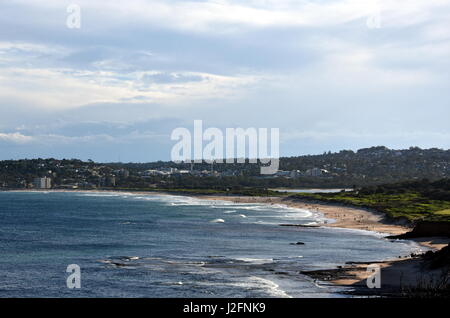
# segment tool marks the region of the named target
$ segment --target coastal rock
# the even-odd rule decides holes
[[[406,239],[422,237],[440,237],[438,236],[446,237],[450,237],[450,222],[441,222],[424,221],[417,223],[412,231],[399,235],[393,236],[389,236],[386,238],[393,239]]]
[[[317,225],[313,225],[297,224],[280,224],[280,226],[289,227],[297,227],[312,228],[316,228],[321,227]]]
[[[445,267],[449,268],[450,266],[450,244],[448,244],[448,245],[440,250],[434,252],[430,251],[427,252],[423,257],[427,262],[429,267],[432,269],[442,268]]]

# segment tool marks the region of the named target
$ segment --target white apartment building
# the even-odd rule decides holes
[[[51,178],[45,177],[41,178],[35,178],[33,182],[34,187],[40,189],[49,189],[52,187],[51,184]]]

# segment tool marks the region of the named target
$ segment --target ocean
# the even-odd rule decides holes
[[[249,204],[197,199],[183,196],[113,192],[0,192],[0,297],[343,297],[342,288],[320,284],[306,276],[299,274],[300,271],[332,268],[348,261],[375,261],[409,254],[421,250],[414,242],[384,239],[382,234],[357,230],[326,228],[281,227],[280,224],[317,224],[323,221],[323,217],[307,210],[290,208],[282,205]],[[66,283],[69,274],[65,271],[70,264],[79,265],[81,273],[81,288],[69,289]],[[305,245],[294,245],[298,241]]]

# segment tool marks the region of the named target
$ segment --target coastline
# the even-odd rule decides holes
[[[369,231],[389,235],[400,235],[413,229],[406,224],[393,222],[385,218],[382,213],[361,208],[340,205],[328,203],[314,203],[306,202],[295,199],[280,197],[260,197],[238,196],[215,196],[202,195],[194,197],[209,200],[219,200],[228,201],[236,203],[260,203],[273,205],[280,204],[299,209],[306,209],[321,215],[330,221],[317,226],[330,227],[352,229]],[[445,239],[432,237],[409,239],[416,242],[420,245],[435,250],[439,250],[447,245],[450,241]]]
[[[391,222],[385,220],[382,214],[360,208],[356,208],[327,203],[313,203],[305,202],[284,197],[262,197],[256,196],[228,195],[200,195],[157,191],[153,192],[145,191],[121,190],[81,190],[51,189],[39,190],[28,189],[24,190],[6,190],[9,192],[67,192],[78,193],[103,192],[107,193],[111,192],[126,193],[130,193],[142,195],[177,195],[181,196],[194,197],[198,199],[227,201],[237,203],[256,203],[272,205],[279,204],[287,206],[292,208],[305,209],[321,215],[328,220],[326,223],[318,224],[318,226],[332,227],[363,230],[394,235],[400,235],[412,229],[408,226]],[[439,246],[434,247],[427,246],[433,248],[439,248]]]
[[[332,269],[312,271],[304,271],[300,273],[310,277],[320,284],[329,284],[353,288],[352,292],[347,293],[351,295],[366,296],[373,295],[398,297],[404,295],[405,291],[430,287],[430,282],[435,284],[443,277],[440,269],[423,271],[427,264],[421,256],[412,254],[408,257],[366,261],[368,262],[352,263],[350,259],[345,265]],[[369,210],[326,203],[312,203],[280,197],[253,197],[201,196],[202,199],[231,201],[237,203],[250,203],[283,204],[289,207],[311,210],[322,215],[327,219],[331,219],[335,222],[327,222],[319,225],[325,227],[344,228],[370,231],[390,235],[397,235],[409,232],[412,228],[404,224],[395,223],[385,218],[382,213]],[[450,238],[430,237],[409,239],[433,251],[441,250],[450,243]],[[373,264],[379,265],[382,281],[382,289],[368,289],[366,283],[367,279],[372,273],[366,269]]]
[[[321,215],[330,221],[317,225],[328,227],[345,228],[371,231],[393,235],[399,235],[411,229],[408,226],[385,221],[381,213],[377,213],[359,208],[348,207],[326,203],[310,203],[283,197],[258,197],[236,196],[217,196],[197,196],[195,197],[210,200],[219,200],[230,201],[236,203],[260,203],[272,205],[279,204],[285,205],[289,207],[308,210]]]
[[[206,200],[214,200],[227,201],[235,203],[255,203],[273,205],[278,204],[293,208],[309,210],[322,216],[328,220],[323,223],[317,224],[317,226],[340,228],[370,231],[387,235],[399,235],[409,231],[413,228],[406,224],[393,222],[384,217],[382,213],[375,211],[362,208],[345,206],[331,203],[313,203],[285,197],[276,197],[272,196],[264,197],[260,196],[226,195],[202,195],[157,191],[153,192],[147,191],[123,190],[76,190],[56,189],[36,190],[30,189],[22,190],[5,190],[8,192],[56,192],[89,193],[93,192],[118,193],[129,193],[141,195],[171,195],[191,197]],[[433,237],[426,237],[422,238],[409,239],[416,242],[420,245],[433,250],[439,250],[450,243],[450,239],[437,238]]]
[[[376,260],[370,260],[366,263],[351,263],[352,259],[338,268],[314,271],[306,271],[301,273],[310,277],[320,284],[330,284],[347,287],[353,287],[355,291],[352,295],[391,295],[398,296],[400,291],[406,286],[417,286],[419,279],[425,277],[437,279],[441,273],[437,271],[423,273],[423,261],[419,255],[412,255],[408,257]],[[385,218],[382,213],[359,208],[351,207],[328,203],[312,203],[284,197],[264,197],[213,195],[199,195],[161,192],[115,190],[50,190],[11,190],[19,192],[79,192],[83,193],[96,192],[112,192],[129,193],[141,195],[175,195],[193,197],[198,199],[228,201],[236,203],[251,203],[275,205],[283,205],[294,208],[305,209],[322,216],[327,220],[316,225],[318,226],[369,231],[389,235],[398,235],[412,230],[410,226],[393,222]],[[376,264],[381,268],[384,285],[382,290],[373,291],[368,289],[365,281],[370,274],[366,268],[372,264]],[[439,250],[450,243],[450,239],[444,238],[425,237],[411,240],[428,249]]]

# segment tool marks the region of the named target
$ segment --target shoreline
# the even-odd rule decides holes
[[[332,269],[309,271],[302,271],[301,274],[307,275],[319,284],[331,284],[335,286],[351,287],[354,291],[343,293],[355,296],[386,296],[397,297],[402,296],[405,290],[423,287],[424,282],[437,283],[441,278],[442,270],[424,270],[425,262],[420,255],[411,254],[410,256],[353,263],[349,260],[346,264]],[[393,222],[384,217],[382,213],[361,208],[357,208],[327,203],[312,203],[280,197],[251,197],[203,196],[204,199],[221,200],[231,201],[237,203],[252,203],[283,204],[289,207],[307,209],[320,214],[326,218],[335,220],[335,222],[319,224],[323,227],[363,230],[389,235],[399,235],[410,231],[413,227]],[[432,237],[407,239],[414,242],[433,251],[439,251],[450,243],[450,238]],[[372,273],[366,269],[373,264],[379,265],[382,283],[382,289],[369,289],[366,284],[367,279]]]
[[[435,279],[439,277],[440,272],[422,271],[423,261],[419,255],[412,255],[407,257],[386,259],[355,263],[348,262],[342,266],[332,269],[301,272],[314,280],[323,284],[330,284],[338,286],[353,287],[355,291],[352,295],[383,295],[398,296],[401,289],[407,286],[417,286],[419,277],[425,277]],[[382,213],[361,208],[344,206],[330,203],[312,203],[284,197],[255,197],[251,196],[199,195],[162,192],[116,190],[65,190],[50,189],[46,190],[12,190],[8,192],[70,192],[83,193],[102,192],[129,193],[141,195],[170,195],[191,197],[204,200],[228,201],[235,203],[249,203],[275,205],[284,205],[292,208],[305,209],[318,214],[328,219],[324,222],[316,225],[319,227],[342,228],[369,231],[389,235],[398,235],[409,231],[413,228],[405,224],[393,222],[384,217]],[[372,291],[366,287],[366,280],[369,275],[366,268],[372,264],[377,264],[381,270],[385,285],[381,290]],[[450,238],[424,237],[417,239],[408,239],[428,249],[436,251],[441,249],[450,243]]]
[[[260,203],[272,205],[281,204],[293,208],[310,210],[312,212],[320,214],[331,222],[317,224],[317,226],[349,229],[369,231],[389,235],[399,235],[411,231],[412,227],[400,222],[394,222],[387,219],[383,213],[358,207],[352,207],[329,203],[312,203],[284,197],[260,197],[240,196],[200,195],[194,197],[209,200],[219,200],[228,201],[236,203]],[[450,243],[450,239],[446,239],[433,237],[407,239],[413,241],[424,247],[434,250],[439,250]]]
[[[235,203],[255,203],[272,205],[279,204],[293,208],[310,210],[310,211],[324,216],[329,221],[322,224],[318,224],[318,226],[332,227],[363,230],[393,235],[398,235],[412,229],[408,226],[385,221],[382,214],[360,208],[356,208],[327,203],[312,203],[295,200],[290,198],[270,196],[266,197],[237,195],[214,195],[192,194],[158,191],[153,192],[149,191],[119,190],[86,190],[54,189],[44,189],[40,190],[32,189],[28,189],[20,190],[6,190],[6,192],[48,192],[79,193],[103,192],[108,193],[129,193],[143,195],[170,195],[191,197],[199,199],[208,200],[227,201]]]
[[[52,189],[44,189],[40,190],[32,189],[5,190],[5,192],[52,192],[75,193],[90,193],[94,192],[105,193],[130,193],[140,195],[168,195],[183,196],[206,200],[227,201],[235,203],[250,203],[274,205],[284,205],[291,208],[304,209],[320,215],[327,219],[326,222],[317,224],[317,226],[361,230],[375,232],[379,234],[394,235],[399,235],[412,230],[412,227],[400,222],[393,222],[387,219],[383,213],[358,207],[353,207],[330,203],[325,202],[321,203],[313,203],[285,197],[267,196],[268,197],[256,196],[234,195],[216,195],[190,194],[160,191],[118,190],[110,190],[94,189],[90,190]],[[420,245],[433,250],[438,250],[450,243],[450,239],[446,240],[438,240],[433,237],[408,239],[416,242]]]
[[[303,209],[319,214],[328,219],[328,222],[317,224],[320,226],[342,228],[363,230],[394,235],[402,234],[411,229],[410,227],[396,223],[384,221],[382,214],[370,211],[360,208],[356,208],[327,203],[313,203],[305,202],[294,199],[282,197],[261,197],[239,196],[202,195],[194,197],[209,200],[219,200],[228,201],[236,203],[259,203],[272,205],[281,204],[292,208]]]

